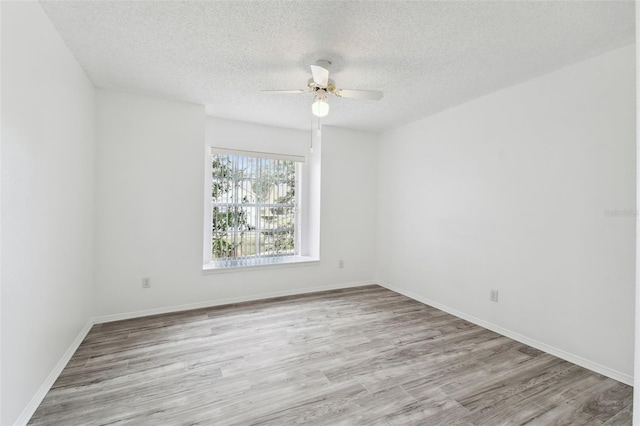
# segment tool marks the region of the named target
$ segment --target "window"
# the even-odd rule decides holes
[[[211,160],[211,228],[210,263],[217,267],[251,266],[285,262],[300,254],[300,180],[303,157],[279,155],[213,148]]]

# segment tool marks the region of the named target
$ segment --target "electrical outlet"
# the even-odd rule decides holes
[[[344,267],[344,261],[342,260],[338,260],[338,267],[339,269],[343,269]]]
[[[490,301],[497,303],[499,299],[499,295],[498,290],[492,289],[490,291]]]
[[[151,286],[150,278],[149,277],[145,277],[143,278],[142,279],[142,288],[150,288]]]

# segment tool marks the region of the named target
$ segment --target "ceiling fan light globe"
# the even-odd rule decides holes
[[[329,112],[329,105],[326,101],[316,100],[312,105],[312,114],[318,117],[325,117]]]

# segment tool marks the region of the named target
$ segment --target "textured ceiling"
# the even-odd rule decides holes
[[[323,124],[379,132],[410,122],[466,101],[634,41],[634,2],[497,2],[304,1],[156,2],[84,1],[41,2],[51,20],[96,86],[205,104],[208,115],[293,128],[310,127],[312,95],[271,95],[260,93],[261,89],[303,89],[310,76],[309,65],[320,59],[332,60],[331,77],[339,88],[383,90],[384,98],[377,102],[330,97],[331,112]]]

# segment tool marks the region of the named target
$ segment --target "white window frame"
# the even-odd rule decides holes
[[[205,179],[205,226],[203,250],[203,272],[225,272],[250,268],[252,269],[266,267],[279,267],[299,265],[319,262],[319,253],[309,253],[307,237],[309,224],[309,215],[306,208],[309,204],[307,199],[309,187],[309,166],[305,164],[307,160],[306,156],[284,154],[280,153],[239,150],[215,147],[209,147],[206,154]],[[288,255],[232,261],[218,261],[212,258],[211,252],[212,230],[212,216],[211,181],[213,156],[218,154],[233,155],[291,161],[296,161],[296,199],[297,209],[295,221],[296,231],[295,230],[294,255]]]

